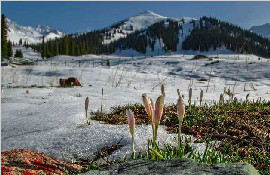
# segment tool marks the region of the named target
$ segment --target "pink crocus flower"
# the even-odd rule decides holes
[[[164,102],[164,96],[162,95],[160,96],[159,96],[156,102],[155,109],[154,120],[155,126],[158,126],[160,122],[163,112]]]
[[[134,138],[135,122],[135,120],[133,112],[129,109],[127,109],[126,112],[127,117],[128,121],[128,126],[129,124],[130,131],[132,138],[132,152],[133,150],[132,155],[133,159],[135,159],[135,153]]]
[[[160,96],[159,96],[156,102],[155,107],[155,111],[153,120],[154,126],[154,140],[153,138],[154,143],[156,143],[157,133],[158,127],[160,123],[161,118],[163,113],[164,101],[164,96],[162,95]]]
[[[87,114],[88,110],[89,102],[89,98],[88,96],[85,100],[85,107],[86,117],[86,121],[89,126],[90,124],[90,120],[89,122]]]
[[[181,90],[177,89],[177,93],[179,97],[181,96],[180,91]]]
[[[189,105],[191,105],[192,92],[192,87],[190,87],[189,92]]]
[[[161,86],[161,93],[165,98],[165,88],[163,83]]]
[[[148,94],[143,94],[142,97],[143,102],[145,109],[145,110],[147,113],[151,121],[151,125],[153,122],[153,120],[154,112],[151,100],[147,95]]]
[[[185,106],[183,100],[183,99],[179,94],[179,97],[177,101],[177,113],[179,121],[178,136],[178,144],[179,156],[180,154],[181,150],[180,152],[181,142],[182,142],[181,139],[181,128],[183,120],[185,113]]]
[[[153,98],[150,98],[152,110],[153,110],[153,118],[154,116],[155,106],[155,102]]]
[[[177,102],[177,114],[180,122],[181,121],[182,123],[183,119],[184,115],[185,115],[185,106],[183,100],[181,96],[179,96],[179,98]]]
[[[130,127],[130,132],[133,137],[134,133],[135,125],[135,120],[133,112],[129,109],[127,109],[126,112],[127,117],[128,121],[129,129]]]
[[[200,106],[202,104],[203,96],[203,90],[201,88],[200,95]]]

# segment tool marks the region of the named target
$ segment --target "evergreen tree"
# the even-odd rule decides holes
[[[13,56],[12,43],[10,40],[7,45],[7,57],[10,58]]]
[[[75,43],[74,39],[71,39],[70,43],[70,47],[69,51],[70,51],[69,55],[73,55],[71,56],[75,55]]]
[[[79,46],[75,46],[75,54],[76,56],[80,56],[81,54],[80,55],[80,51],[78,47]]]
[[[7,56],[8,51],[7,44],[8,44],[7,39],[7,31],[6,18],[4,14],[2,14],[1,17],[1,59],[2,61],[4,57],[5,59],[8,55]]]
[[[63,45],[63,54],[65,55],[69,55],[69,51],[68,42],[68,37],[67,34],[64,38]]]
[[[85,42],[82,42],[81,45],[81,53],[82,55],[86,54],[86,51]]]
[[[86,50],[86,54],[90,53],[89,52],[89,43],[88,39],[86,39],[85,46]]]
[[[41,56],[43,60],[45,57],[45,45],[44,36],[43,34],[42,45],[42,47]]]
[[[46,56],[48,58],[54,56],[54,52],[53,45],[51,40],[49,40],[46,45],[47,45],[47,49]]]
[[[59,55],[59,47],[58,40],[56,38],[54,45],[54,55]]]
[[[19,44],[20,45],[22,45],[23,42],[21,38],[20,37]]]
[[[16,50],[15,55],[14,56],[19,58],[23,58],[23,55],[22,50]]]

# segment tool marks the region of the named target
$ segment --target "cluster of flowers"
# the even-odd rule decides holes
[[[153,146],[155,150],[155,148],[158,128],[162,117],[164,105],[164,101],[165,95],[164,85],[162,85],[161,88],[161,94],[157,99],[155,104],[155,101],[151,98],[146,95],[148,94],[143,94],[142,97],[143,104],[148,115],[149,116],[152,127],[153,135]],[[177,113],[179,121],[178,145],[178,147],[180,151],[181,139],[181,128],[183,120],[185,113],[185,106],[179,89],[177,89],[177,92],[179,97],[177,101]],[[133,114],[132,110],[128,109],[127,108],[126,113],[127,117],[131,135],[132,137],[132,149],[133,155],[135,158],[134,140],[135,120],[134,114]]]

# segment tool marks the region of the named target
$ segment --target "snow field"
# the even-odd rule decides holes
[[[72,162],[81,157],[85,158],[93,156],[100,148],[114,144],[121,140],[124,147],[114,153],[109,158],[122,157],[131,153],[131,140],[128,125],[105,125],[100,122],[91,120],[91,126],[86,125],[84,109],[84,101],[87,96],[90,100],[89,111],[96,111],[100,109],[101,101],[101,90],[104,89],[103,108],[105,112],[109,112],[111,107],[118,105],[141,103],[141,94],[146,93],[155,99],[160,95],[160,87],[163,82],[166,94],[165,105],[176,103],[177,97],[176,89],[178,88],[185,96],[184,100],[187,105],[189,87],[193,88],[192,102],[198,104],[200,89],[204,89],[204,102],[211,104],[213,100],[218,101],[220,93],[224,92],[224,87],[234,90],[236,98],[244,100],[249,92],[249,100],[260,98],[270,100],[269,76],[270,66],[269,60],[263,58],[258,60],[258,56],[229,54],[207,55],[214,60],[191,60],[195,55],[177,54],[149,57],[137,56],[131,57],[115,55],[105,56],[87,55],[79,57],[59,56],[43,61],[38,54],[33,53],[30,48],[23,51],[25,59],[39,60],[36,66],[15,66],[2,67],[1,72],[2,87],[4,91],[1,97],[2,102],[1,107],[2,151],[18,148],[24,148],[42,152],[54,157]],[[147,145],[147,139],[152,137],[151,127],[146,125],[136,126],[135,133],[135,148],[137,152],[145,150]],[[158,140],[161,145],[165,143],[177,145],[176,135],[167,133],[162,125],[158,132]],[[84,87],[62,88],[57,87],[60,78],[67,78],[70,77],[77,77]],[[109,59],[112,66],[101,65],[97,62]],[[205,66],[205,64],[219,59],[219,63]],[[196,144],[197,148],[202,151],[205,146],[201,144]],[[42,86],[41,88],[23,88],[32,85]],[[197,81],[201,78],[206,78],[208,81]],[[26,94],[27,89],[30,93]]]

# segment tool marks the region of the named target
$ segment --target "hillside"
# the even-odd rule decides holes
[[[220,47],[224,47],[227,49],[237,53],[253,54],[264,57],[270,57],[270,52],[269,48],[270,44],[270,40],[262,37],[255,33],[245,30],[240,27],[214,18],[208,17],[202,17],[198,26],[197,24],[194,29],[191,33],[186,39],[183,43],[182,49],[187,50],[191,50],[208,51],[212,49],[215,50]]]
[[[104,40],[103,42],[104,44],[108,44],[121,38],[125,38],[128,34],[134,33],[136,31],[140,31],[147,28],[153,24],[161,21],[166,19],[167,18],[150,11],[146,11],[131,17],[125,20],[124,20],[112,25],[106,29],[105,28],[104,36]]]
[[[172,18],[164,17],[148,11],[119,22],[114,24],[109,27],[99,30],[86,32],[79,35],[67,35],[62,38],[47,42],[43,48],[40,44],[32,45],[32,48],[40,52],[44,52],[44,57],[49,57],[57,55],[67,55],[76,56],[88,54],[111,54],[116,52],[119,53],[125,51],[137,51],[132,54],[159,55],[168,52],[180,52],[189,51],[204,52],[220,50],[236,52],[236,53],[253,54],[263,57],[268,58],[270,57],[270,53],[269,49],[270,41],[255,33],[244,29],[236,25],[213,18],[203,17],[199,20],[191,18]]]

